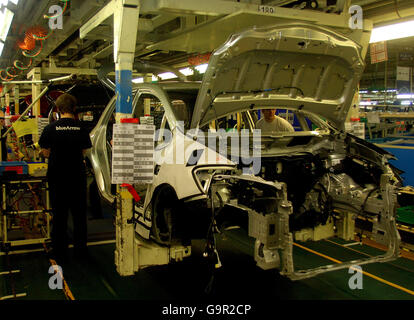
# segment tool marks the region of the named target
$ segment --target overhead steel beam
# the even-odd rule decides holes
[[[237,2],[232,1],[214,0],[207,1],[201,0],[153,0],[151,1],[142,1],[141,9],[141,13],[151,13],[153,14],[162,12],[180,15],[186,14],[203,15],[216,16],[229,15],[237,12],[250,13],[258,13],[262,11],[263,6],[256,4]],[[348,12],[344,12],[340,15],[336,14],[320,12],[315,10],[300,10],[291,8],[273,7],[273,13],[264,13],[264,15],[269,15],[279,17],[286,19],[293,19],[317,23],[321,25],[335,27],[341,27],[348,28],[348,22],[350,16]]]
[[[154,0],[150,1],[143,1],[141,8],[141,13],[153,13],[168,12],[178,14],[178,15],[183,14],[209,15],[216,16],[230,14],[236,11],[245,9],[257,10],[257,5],[250,4],[231,1],[215,0],[206,1],[194,0]]]
[[[115,0],[113,0],[110,2],[95,15],[87,22],[80,28],[80,39],[81,39],[85,38],[88,33],[92,30],[94,29],[107,19],[113,15],[116,7],[116,3]]]
[[[84,75],[97,75],[97,71],[96,69],[76,68],[68,68],[51,67],[47,68],[41,68],[41,71],[42,75],[55,74],[65,74]]]
[[[178,16],[175,14],[161,13],[152,19],[153,28],[155,28],[171,21],[173,20]]]
[[[106,47],[100,50],[93,55],[93,59],[103,59],[107,57],[108,56],[113,53],[113,45],[111,44]]]

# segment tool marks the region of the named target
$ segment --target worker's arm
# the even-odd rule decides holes
[[[40,156],[41,155],[46,158],[49,158],[50,154],[50,149],[47,149],[41,148],[40,152]]]
[[[35,148],[40,148],[40,150],[39,154],[45,158],[49,158],[51,149],[51,147],[50,124],[43,129],[43,131],[38,141],[39,142],[34,144]]]

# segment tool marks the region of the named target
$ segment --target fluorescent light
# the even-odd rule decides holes
[[[364,90],[358,92],[361,94],[368,93],[368,91]]]
[[[11,25],[13,17],[14,17],[14,13],[7,8],[4,8],[2,13],[1,11],[0,14],[0,40],[5,41]]]
[[[187,67],[188,68],[180,69],[179,72],[181,72],[183,75],[188,76],[193,75],[194,73],[194,72],[191,68]]]
[[[158,74],[158,77],[162,79],[162,80],[166,80],[170,79],[177,78],[177,74],[176,76],[175,74],[171,72],[168,72],[164,73]]]
[[[397,99],[409,99],[414,98],[414,95],[410,94],[398,94],[397,97]]]
[[[144,82],[144,78],[142,76],[141,78],[137,78],[132,80],[133,83],[143,83]]]
[[[195,69],[197,69],[200,74],[201,72],[201,74],[205,73],[208,66],[208,64],[202,64],[195,67]]]
[[[3,51],[4,45],[4,43],[0,41],[0,56],[1,56]]]
[[[414,21],[409,21],[376,28],[373,29],[371,34],[370,43],[389,40],[404,38],[414,36]]]
[[[413,101],[407,100],[403,100],[402,102],[401,100],[401,105],[411,105],[411,102]]]
[[[377,101],[361,101],[360,104],[361,106],[365,106],[376,105],[377,103]]]
[[[8,2],[9,1],[16,5],[18,5],[19,0],[0,0],[0,6],[7,6]]]
[[[136,78],[131,81],[134,83],[144,83],[144,78],[142,77],[138,77],[140,78]],[[158,78],[156,76],[152,75],[152,77],[151,81],[153,82],[157,82],[158,80]]]

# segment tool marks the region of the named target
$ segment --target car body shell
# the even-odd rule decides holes
[[[259,252],[262,245],[275,256],[274,265],[283,260],[282,273],[294,279],[301,279],[331,270],[348,267],[346,263],[339,267],[321,268],[301,273],[295,272],[292,260],[292,235],[286,222],[293,211],[292,204],[286,196],[291,185],[265,179],[257,172],[249,175],[249,163],[240,171],[240,161],[230,152],[227,156],[203,142],[204,134],[201,129],[208,127],[211,122],[235,113],[245,113],[248,119],[251,112],[266,107],[279,106],[291,110],[302,120],[306,117],[318,124],[320,130],[296,132],[282,132],[261,136],[260,156],[264,164],[281,158],[287,163],[293,158],[322,157],[327,173],[318,178],[337,209],[358,213],[368,212],[382,217],[375,227],[387,235],[383,240],[389,244],[389,251],[382,257],[360,261],[361,264],[395,259],[398,255],[399,236],[395,226],[395,192],[398,178],[388,165],[391,154],[364,141],[343,132],[344,123],[364,68],[361,46],[343,35],[325,28],[303,24],[289,24],[248,30],[235,35],[213,53],[202,82],[182,82],[146,83],[134,85],[133,115],[144,115],[138,100],[148,94],[156,97],[165,110],[155,143],[153,183],[145,187],[145,200],[137,210],[141,225],[137,224],[136,233],[149,240],[154,223],[154,198],[162,187],[169,186],[178,201],[189,203],[200,201],[213,201],[218,201],[212,194],[213,189],[220,193],[220,201],[247,213],[250,219],[258,219],[256,209],[237,201],[237,196],[231,200],[227,188],[254,185],[263,190],[273,189],[279,210],[274,217],[281,227],[279,240],[273,248],[256,234],[252,234],[257,240],[256,261],[265,268],[273,266],[262,261]],[[97,125],[91,132],[93,147],[86,155],[94,171],[100,194],[109,202],[115,201],[115,194],[111,186],[110,149],[108,135],[111,118],[115,110],[115,98],[113,98],[103,113]],[[373,167],[378,172],[376,185],[355,183],[352,176],[332,173],[337,164],[351,159],[364,170]],[[197,96],[193,106],[189,106],[191,115],[188,123],[182,123],[171,101],[179,96]],[[318,201],[313,188],[306,196],[306,207]],[[245,133],[250,138],[255,134],[251,126]],[[304,138],[308,139],[306,143],[291,143]],[[171,134],[167,140],[165,133],[168,128]]]

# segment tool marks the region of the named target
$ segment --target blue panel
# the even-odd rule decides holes
[[[412,159],[414,158],[414,150],[405,149],[391,148],[383,148],[394,155],[399,160],[389,160],[393,165],[399,169],[405,171],[405,172],[402,176],[404,180],[404,186],[414,186],[414,168]],[[414,146],[411,144],[404,144],[407,146]]]
[[[132,70],[121,70],[116,72],[116,94],[117,92],[116,111],[118,113],[132,113]]]

